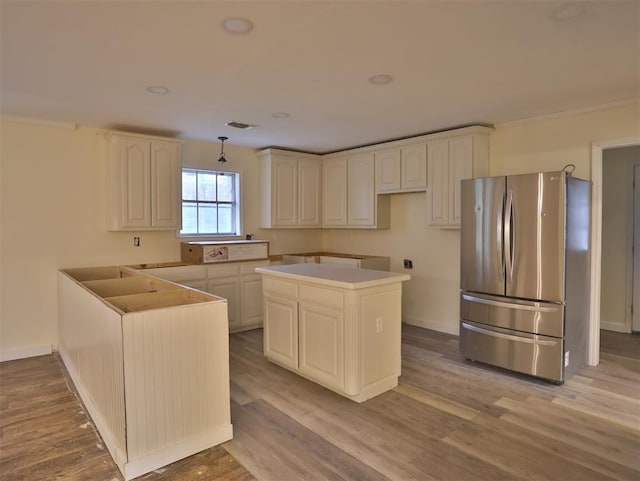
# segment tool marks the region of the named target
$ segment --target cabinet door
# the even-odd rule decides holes
[[[340,389],[344,389],[344,316],[343,312],[320,307],[311,304],[299,303],[299,368],[301,372],[318,381],[328,386]]]
[[[230,331],[240,329],[242,325],[240,314],[240,282],[238,277],[231,277],[229,278],[218,278],[209,280],[208,285],[208,291],[216,295],[227,299],[227,303],[229,326]]]
[[[298,161],[294,158],[274,156],[272,166],[272,181],[273,183],[271,191],[272,226],[293,226],[297,225],[298,217],[298,202],[297,204],[298,176],[297,165]]]
[[[449,226],[460,226],[461,210],[461,180],[473,177],[473,145],[471,137],[463,137],[461,138],[449,140],[449,186],[448,212]]]
[[[305,226],[315,226],[320,227],[322,222],[321,215],[321,208],[322,164],[320,159],[298,159],[298,225]]]
[[[241,277],[241,315],[243,327],[257,327],[263,325],[263,304],[262,279],[262,275],[250,275]]]
[[[428,176],[427,209],[428,225],[448,225],[449,205],[449,140],[441,140],[428,143]]]
[[[346,158],[342,157],[323,160],[322,165],[323,172],[322,177],[322,186],[323,192],[322,199],[323,205],[322,209],[323,225],[327,227],[338,226],[346,226],[347,222],[347,162]]]
[[[376,192],[380,193],[385,192],[391,192],[398,191],[401,187],[401,158],[400,149],[392,149],[379,152],[374,154],[375,162]]]
[[[151,221],[150,180],[151,176],[150,163],[150,144],[148,140],[122,137],[118,139],[119,145],[118,151],[120,171],[120,179],[113,179],[119,181],[121,186],[120,210],[121,228],[151,227]]]
[[[426,144],[417,144],[401,148],[401,178],[400,187],[405,190],[422,190],[426,189],[427,159]]]
[[[298,369],[298,305],[296,300],[292,299],[288,299],[267,295],[264,300],[264,355],[268,358],[283,365],[294,369]]]
[[[181,228],[181,166],[179,154],[179,144],[173,142],[151,141],[151,226],[160,228],[177,229]]]
[[[355,226],[375,226],[375,190],[374,159],[373,154],[369,153],[365,153],[348,158],[347,187],[347,224]]]

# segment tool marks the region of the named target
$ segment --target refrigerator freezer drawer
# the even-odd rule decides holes
[[[460,330],[460,346],[461,352],[466,358],[518,372],[558,382],[563,382],[563,360],[564,348],[562,339],[536,335],[532,335],[515,331],[461,321]]]
[[[540,302],[532,302],[502,297],[463,292],[461,296],[460,313],[462,321],[467,321],[536,334],[558,337],[564,337],[564,306],[559,304]]]

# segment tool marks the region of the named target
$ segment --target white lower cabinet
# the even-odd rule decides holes
[[[321,307],[313,304],[301,302],[298,307],[299,323],[299,368],[300,372],[316,379],[329,387],[342,390],[344,386],[344,313],[340,311]]]
[[[231,262],[212,265],[198,265],[152,268],[143,270],[143,272],[225,298],[227,300],[229,327],[229,332],[236,332],[261,327],[263,322],[262,281],[262,276],[255,273],[255,268],[270,265],[269,261],[256,261],[252,262]]]
[[[254,273],[252,274],[243,273],[240,280],[240,305],[242,322],[238,329],[258,327],[262,326],[263,320],[262,282],[262,276]],[[234,325],[233,330],[236,330]]]
[[[298,369],[298,308],[296,300],[282,297],[271,296],[267,295],[264,299],[265,310],[265,316],[270,319],[269,328],[264,330],[264,355],[271,359],[286,367],[294,369]]]
[[[264,326],[264,354],[269,360],[354,401],[361,402],[395,387],[400,371],[401,283],[355,289],[323,286],[265,275],[263,280],[265,313]]]
[[[212,279],[206,282],[207,286],[205,290],[206,291],[227,299],[229,327],[230,332],[239,327],[241,323],[239,308],[240,306],[240,280],[236,277],[224,277]]]

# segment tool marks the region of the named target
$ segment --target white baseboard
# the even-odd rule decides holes
[[[457,336],[459,336],[459,322],[454,325],[447,323],[436,322],[427,320],[408,318],[404,318],[403,322],[407,324],[428,329]]]
[[[628,330],[626,325],[624,324],[604,321],[601,320],[600,327],[600,329],[617,332],[624,333],[629,333],[629,330]]]
[[[0,352],[0,362],[16,360],[52,354],[53,350],[51,345],[44,346],[39,346],[28,348],[16,350],[8,351],[4,351]]]

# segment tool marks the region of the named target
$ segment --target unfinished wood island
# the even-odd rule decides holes
[[[116,464],[127,481],[232,438],[230,407],[227,305],[225,299],[143,274],[127,267],[106,267],[67,269],[58,272],[59,288],[59,351],[66,367],[93,421]]]
[[[410,275],[324,264],[293,264],[280,266],[255,268],[263,277],[264,319],[264,355],[271,361],[354,401],[362,402],[397,386],[401,370],[401,304],[402,282],[410,279]]]

